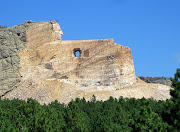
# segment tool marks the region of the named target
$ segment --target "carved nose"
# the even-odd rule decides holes
[[[62,29],[61,31],[60,29],[60,34],[63,35]]]

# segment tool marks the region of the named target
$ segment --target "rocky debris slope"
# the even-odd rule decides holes
[[[111,96],[118,99],[121,96],[129,98],[144,98],[142,97],[148,98],[152,98],[158,100],[165,100],[170,97],[169,91],[170,87],[160,84],[154,84],[146,83],[138,78],[136,78],[137,82],[132,85],[127,87],[123,87],[115,88],[112,86],[104,87],[100,86],[83,88],[79,87],[76,85],[72,84],[65,80],[62,80],[58,82],[56,80],[52,80],[50,81],[52,82],[40,83],[44,85],[44,87],[34,87],[36,86],[31,87],[30,85],[33,85],[30,81],[28,86],[25,82],[21,87],[19,87],[6,94],[3,98],[8,98],[10,99],[17,98],[25,100],[32,97],[33,98],[37,100],[42,104],[47,103],[49,103],[55,100],[57,100],[61,102],[62,103],[67,103],[72,100],[78,97],[79,98],[83,98],[83,97],[87,100],[91,101],[92,100],[92,96],[95,95],[97,100],[101,100],[103,101],[107,100]]]
[[[62,102],[67,103],[77,97],[84,97],[89,101],[93,95],[96,95],[98,100],[105,100],[112,96],[117,98],[121,96],[128,97],[142,98],[141,97],[152,98],[160,100],[170,98],[169,91],[170,87],[158,84],[148,84],[142,81],[137,77],[135,75],[134,66],[130,48],[114,43],[113,39],[88,40],[68,41],[61,41],[62,32],[58,23],[54,21],[52,22],[26,23],[15,28],[24,27],[26,28],[24,30],[20,30],[20,34],[14,31],[14,40],[8,37],[0,41],[5,42],[3,45],[14,43],[19,47],[14,53],[17,57],[17,63],[11,63],[11,67],[18,67],[14,70],[16,71],[6,72],[1,77],[7,76],[0,81],[6,88],[0,87],[1,95],[5,98],[15,98],[26,99],[31,97],[36,99],[41,103],[50,103],[56,99]],[[76,52],[80,52],[80,57],[76,56]],[[3,65],[6,60],[3,53]],[[0,71],[4,72],[6,66],[2,66],[5,68],[0,70]],[[10,77],[10,73],[17,76]],[[10,56],[10,51],[7,52],[7,56]],[[14,46],[10,46],[6,49],[10,49]],[[4,28],[0,33],[4,32]],[[15,81],[11,81],[12,77]],[[10,30],[11,28],[5,29]]]

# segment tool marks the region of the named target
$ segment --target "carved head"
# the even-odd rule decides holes
[[[54,23],[56,24],[53,24],[53,29],[55,33],[56,37],[58,40],[63,40],[61,39],[63,34],[63,33],[61,29],[59,24],[58,23]]]

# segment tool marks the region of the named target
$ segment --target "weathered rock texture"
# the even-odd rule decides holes
[[[0,28],[0,95],[1,95],[6,92],[13,88],[13,87],[17,85],[17,84],[20,80],[19,75],[20,77],[19,70],[19,66],[20,60],[18,55],[17,54],[20,50],[24,49],[26,40],[25,33],[26,35],[26,29],[28,28],[29,24],[27,23],[23,24],[25,25],[15,26],[11,28]]]
[[[0,28],[0,95],[2,95],[8,91],[16,87],[21,80],[20,78],[21,74],[19,73],[19,69],[20,59],[18,55],[18,52],[26,48],[26,43],[30,45],[31,46],[27,46],[31,48],[35,45],[35,47],[36,47],[43,44],[44,43],[59,39],[60,41],[62,32],[58,24],[54,21],[48,22],[36,23],[29,21],[21,25],[12,27],[10,28]],[[32,30],[35,29],[37,30]]]
[[[77,97],[84,97],[89,100],[90,100],[93,94],[96,95],[98,100],[105,100],[112,96],[118,98],[119,96],[140,98],[143,97],[159,99],[164,99],[169,98],[169,87],[162,85],[151,85],[144,82],[135,76],[133,61],[130,48],[114,43],[113,39],[88,40],[70,41],[61,41],[62,32],[58,23],[54,21],[49,22],[33,23],[31,22],[10,28],[0,30],[0,37],[1,43],[0,52],[2,56],[1,58],[1,79],[0,83],[2,84],[0,87],[1,95],[7,98],[18,98],[25,99],[32,97],[36,99],[41,103],[48,103],[56,99],[66,103]],[[80,52],[80,57],[76,57],[75,55],[76,51]]]

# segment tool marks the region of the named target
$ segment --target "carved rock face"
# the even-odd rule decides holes
[[[41,103],[48,103],[56,99],[62,102],[66,103],[73,99],[77,97],[84,97],[89,100],[93,94],[97,96],[97,99],[104,100],[109,98],[109,96],[120,97],[118,96],[133,97],[140,97],[145,95],[142,91],[137,95],[132,93],[132,91],[123,92],[123,90],[121,89],[137,87],[138,82],[135,74],[133,61],[130,48],[114,43],[113,39],[88,40],[70,41],[61,41],[62,32],[60,27],[58,23],[54,22],[42,22],[40,23],[33,23],[27,28],[26,33],[26,47],[22,50],[18,51],[18,55],[20,60],[19,67],[18,71],[21,77],[17,87],[10,92],[5,95],[5,97],[12,98],[17,98],[26,99],[32,97],[36,99]],[[163,96],[162,99],[170,97]],[[78,51],[79,55],[75,56]],[[153,96],[151,94],[149,97]],[[153,88],[157,86],[153,86]]]
[[[59,40],[61,40],[61,38],[63,34],[63,33],[58,23],[54,23],[56,24],[53,24],[53,29],[56,35],[56,38]]]

